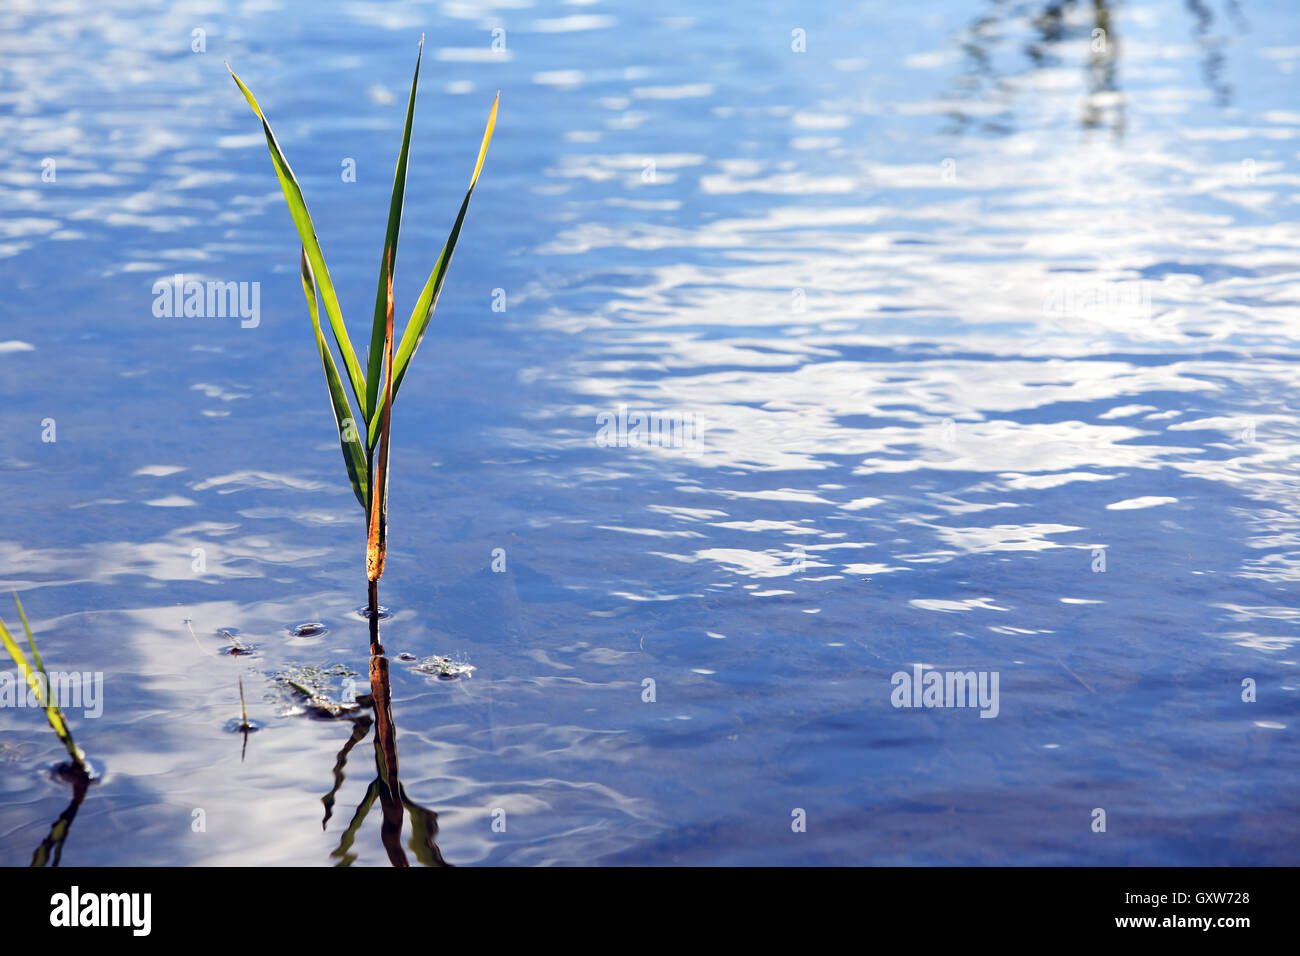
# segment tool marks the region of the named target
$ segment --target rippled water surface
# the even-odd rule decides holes
[[[400,325],[451,226],[494,93],[503,91],[497,131],[435,319],[394,411],[389,568],[380,587],[404,793],[436,814],[441,857],[454,864],[799,863],[1296,863],[1300,545],[1296,339],[1300,334],[1300,23],[1288,2],[804,4],[586,2],[129,4],[17,0],[0,11],[0,473],[0,584],[21,594],[48,668],[103,673],[103,716],[68,711],[76,737],[100,769],[61,847],[65,864],[388,864],[377,812],[346,833],[375,769],[369,741],[338,754],[365,722],[313,719],[275,676],[316,665],[331,696],[367,679],[363,519],[345,481],[298,279],[298,244],[258,127],[222,64],[227,59],[258,96],[303,186],[355,343],[365,344],[407,87],[421,31],[427,34],[396,283]],[[47,772],[63,752],[38,710],[0,709],[0,864],[26,864],[74,795]],[[891,706],[891,675],[914,666],[999,674],[999,714]],[[174,276],[260,284],[260,319],[155,317],[153,283]],[[682,448],[609,443],[600,426],[623,407],[696,425]],[[417,668],[435,654],[475,667],[448,681]],[[256,734],[232,734],[241,676]]]

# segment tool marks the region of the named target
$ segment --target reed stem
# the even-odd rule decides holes
[[[379,642],[379,619],[378,582],[377,579],[368,581],[368,608],[371,654],[382,654],[383,650]]]

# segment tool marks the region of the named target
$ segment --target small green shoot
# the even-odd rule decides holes
[[[383,574],[386,540],[390,411],[409,365],[431,321],[495,127],[500,93],[492,104],[469,186],[449,234],[399,339],[395,341],[393,322],[393,277],[404,200],[411,133],[423,43],[422,36],[406,111],[402,141],[395,171],[366,366],[364,370],[351,344],[336,293],[301,189],[260,106],[249,88],[231,71],[231,75],[261,123],[275,172],[301,242],[301,279],[324,372],[348,478],[367,519],[367,576],[374,596],[376,580]],[[351,392],[350,396],[322,331],[318,302],[323,305]],[[360,414],[353,414],[352,400]]]
[[[35,698],[44,709],[48,722],[64,745],[76,769],[90,777],[91,772],[86,763],[84,754],[75,743],[66,721],[58,705],[50,698],[49,691],[51,685],[48,673],[41,658],[21,602],[15,592],[14,598],[35,666],[29,663],[26,656],[0,619],[0,640],[23,675]]]

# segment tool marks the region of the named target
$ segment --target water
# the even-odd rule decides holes
[[[1112,5],[954,2],[909,5],[538,3],[281,5],[10,3],[0,15],[0,468],[6,493],[0,584],[21,594],[50,669],[103,673],[103,716],[68,711],[74,734],[104,775],[86,791],[60,852],[67,864],[388,864],[376,809],[338,851],[375,768],[368,724],[312,719],[274,676],[301,666],[335,667],[325,691],[367,690],[363,518],[346,484],[298,283],[298,245],[256,123],[222,66],[227,59],[259,97],[303,186],[357,347],[364,349],[406,91],[421,30],[427,38],[396,284],[400,325],[450,227],[494,92],[502,90],[501,118],[436,317],[395,408],[390,557],[381,592],[403,792],[437,817],[437,848],[451,864],[1295,863],[1297,808],[1297,372],[1298,26],[1288,3],[1137,2]],[[37,710],[0,709],[0,864],[27,864],[75,793],[47,772],[63,752]],[[891,706],[892,676],[914,666],[999,674],[999,712]],[[260,284],[260,319],[155,317],[153,283],[173,276]],[[684,447],[604,447],[596,434],[620,406],[701,426]],[[476,669],[452,681],[415,669],[435,654]],[[256,733],[235,734],[241,676]]]

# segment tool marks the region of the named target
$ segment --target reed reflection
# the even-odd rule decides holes
[[[94,779],[84,770],[68,763],[56,768],[55,773],[58,778],[70,784],[73,792],[72,800],[52,825],[49,833],[34,852],[30,867],[60,866],[62,850],[73,822],[91,784]]]
[[[322,800],[325,810],[321,828],[326,828],[333,813],[336,796],[346,777],[345,771],[349,755],[373,728],[376,776],[369,785],[331,857],[338,866],[350,866],[358,857],[351,847],[377,800],[381,811],[380,837],[390,862],[397,867],[409,867],[408,848],[418,863],[427,866],[448,866],[437,845],[438,821],[436,813],[414,802],[408,797],[400,780],[395,726],[392,715],[389,663],[379,639],[379,614],[370,614],[370,673],[371,694],[357,701],[372,713],[354,720],[352,734],[337,756],[333,770],[334,786]],[[410,816],[411,837],[403,848],[402,835],[406,813]]]

